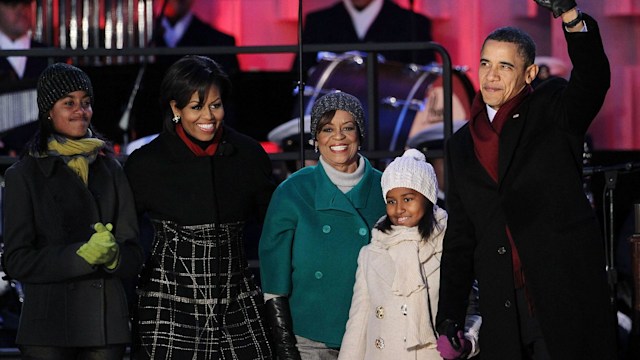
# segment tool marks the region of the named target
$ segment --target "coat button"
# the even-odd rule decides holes
[[[325,234],[330,232],[331,230],[331,226],[329,225],[324,225],[322,228],[323,233],[325,233]]]
[[[382,306],[378,306],[376,309],[376,317],[379,319],[383,319],[384,317],[384,308]]]
[[[368,232],[369,231],[365,228],[360,228],[359,231],[359,235],[364,236],[366,236]]]
[[[498,248],[498,253],[499,255],[503,255],[507,252],[506,251],[505,247],[502,247]]]
[[[384,340],[381,338],[377,338],[374,343],[376,348],[382,350],[380,349],[384,349],[385,343],[384,345]]]
[[[511,306],[511,302],[510,300],[506,300],[504,304],[504,305],[506,308],[510,308]]]
[[[316,279],[321,279],[323,277],[323,273],[320,271],[316,271],[315,274],[314,273]]]
[[[407,310],[408,308],[406,304],[404,304],[401,306],[401,310],[402,314],[406,316],[408,312]]]
[[[102,284],[98,282],[94,282],[96,283],[92,283],[91,286],[95,288],[102,288]]]

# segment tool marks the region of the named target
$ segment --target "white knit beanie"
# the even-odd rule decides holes
[[[436,204],[438,184],[435,172],[431,164],[427,163],[425,155],[417,149],[407,149],[401,157],[396,157],[385,169],[382,176],[381,183],[383,198],[386,199],[387,192],[394,188],[403,187],[412,189],[424,195],[432,204]]]

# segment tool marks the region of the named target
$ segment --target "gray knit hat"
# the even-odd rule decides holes
[[[38,80],[37,87],[37,103],[40,114],[46,114],[58,100],[70,93],[75,91],[84,90],[93,102],[93,92],[91,82],[87,74],[77,67],[64,63],[54,63],[46,68],[41,74]]]
[[[417,191],[426,197],[432,204],[436,204],[437,198],[437,191],[438,185],[436,175],[432,165],[427,162],[424,154],[416,149],[407,149],[401,157],[397,157],[388,165],[384,171],[381,179],[381,183],[383,198],[386,199],[387,192],[394,188],[403,187]]]
[[[361,103],[355,96],[342,92],[334,92],[324,95],[315,101],[311,111],[311,121],[310,130],[313,139],[316,139],[317,126],[322,116],[327,112],[335,110],[341,110],[346,111],[353,115],[358,127],[361,139],[364,135],[364,111]]]

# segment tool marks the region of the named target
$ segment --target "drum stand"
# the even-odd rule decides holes
[[[640,203],[636,203],[634,206],[634,217],[635,221],[634,234],[628,239],[631,243],[632,270],[633,278],[632,324],[632,328],[629,340],[630,345],[628,359],[636,359],[640,358]]]
[[[613,317],[617,315],[617,271],[615,265],[615,244],[616,242],[614,224],[614,193],[619,173],[629,172],[636,169],[640,169],[640,162],[630,162],[609,166],[585,167],[583,173],[586,176],[598,173],[604,173],[605,180],[603,208],[605,213],[603,222],[605,237],[604,246],[605,244],[606,268],[607,276],[609,287],[610,305]],[[636,217],[636,233],[633,237],[637,238],[637,243],[632,243],[634,264],[633,263],[634,275],[634,295],[640,293],[640,255],[640,233],[638,221],[640,221],[638,211],[640,211],[638,203],[635,205]],[[635,333],[640,334],[640,298],[635,295],[634,314],[634,319],[633,324]]]

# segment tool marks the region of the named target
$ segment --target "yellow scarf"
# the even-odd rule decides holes
[[[48,155],[59,155],[72,170],[74,170],[86,185],[88,185],[88,175],[89,171],[88,166],[95,160],[98,153],[105,145],[105,141],[95,138],[83,138],[78,140],[66,139],[63,140],[58,137],[52,137],[48,143]]]

